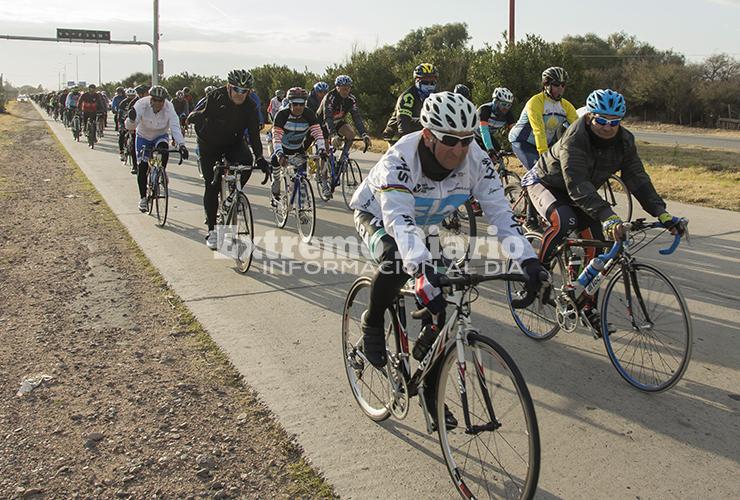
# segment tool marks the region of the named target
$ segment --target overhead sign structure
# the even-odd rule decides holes
[[[60,40],[83,41],[89,41],[93,42],[98,41],[110,41],[110,31],[96,30],[69,29],[61,28],[57,28],[57,38]]]

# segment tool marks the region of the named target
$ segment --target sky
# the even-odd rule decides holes
[[[395,43],[413,29],[452,22],[466,22],[475,48],[497,43],[508,26],[508,0],[463,0],[455,2],[436,0],[404,2],[384,0],[345,0],[335,5],[345,6],[344,13],[339,7],[310,8],[319,2],[285,0],[276,3],[239,0],[160,0],[160,54],[167,75],[183,72],[222,76],[235,67],[248,68],[270,63],[322,72],[326,66],[343,61],[354,47],[368,49]],[[566,36],[592,32],[604,37],[613,32],[624,31],[662,50],[672,49],[697,62],[714,53],[727,52],[740,60],[740,0],[516,0],[516,38],[532,33],[554,43]],[[3,35],[56,37],[56,28],[72,28],[110,30],[113,40],[152,40],[153,1],[147,0],[96,0],[92,2],[64,2],[57,0],[35,0],[31,2],[0,0],[0,72],[15,85],[32,84],[55,90],[64,79],[98,83],[99,71],[98,47],[94,44],[19,41],[3,39]],[[103,82],[119,80],[137,71],[151,72],[151,50],[145,46],[119,46],[104,44],[100,46],[100,74]]]

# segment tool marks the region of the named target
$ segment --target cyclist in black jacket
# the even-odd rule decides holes
[[[417,66],[414,71],[414,85],[403,91],[397,101],[395,109],[388,121],[382,137],[392,145],[405,135],[422,129],[419,118],[423,102],[431,93],[435,92],[438,78],[438,71],[432,64],[422,63]]]
[[[255,85],[253,74],[241,69],[236,69],[229,72],[226,86],[218,88],[207,95],[204,106],[190,113],[186,122],[194,124],[196,132],[203,178],[205,183],[204,202],[207,218],[208,234],[206,238],[208,248],[215,250],[217,246],[217,234],[214,229],[218,207],[218,197],[219,185],[211,186],[214,174],[213,167],[224,155],[229,162],[244,165],[253,165],[268,173],[269,165],[264,158],[260,134],[259,112],[254,101],[248,97]],[[252,153],[244,139],[246,129]],[[242,181],[246,183],[250,174],[246,174]]]
[[[359,109],[356,98],[351,92],[353,84],[352,79],[346,75],[339,75],[335,81],[335,88],[328,92],[322,101],[317,113],[326,141],[331,141],[336,150],[341,142],[340,135],[344,140],[342,151],[342,157],[348,156],[350,147],[356,133],[347,122],[347,114],[351,114],[356,130],[361,136],[365,144],[365,151],[370,145],[370,139],[366,131]]]

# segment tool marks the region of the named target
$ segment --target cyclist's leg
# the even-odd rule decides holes
[[[355,137],[355,131],[348,123],[338,124],[337,130],[338,134],[344,138],[344,143],[342,149],[342,157],[347,157],[349,154],[349,150],[353,141]]]
[[[213,167],[219,159],[221,155],[219,151],[210,152],[203,144],[199,144],[200,152],[200,158],[204,183],[205,187],[204,192],[203,203],[206,214],[207,224],[209,231],[214,230],[218,208],[218,194],[220,186],[212,186],[211,183],[214,176]]]
[[[135,141],[135,148],[137,156],[137,160],[139,167],[137,175],[137,182],[140,198],[145,198],[147,190],[147,178],[149,154],[146,150],[147,147],[155,145],[150,141],[146,140],[137,134]]]
[[[513,151],[526,170],[530,170],[535,164],[539,158],[539,154],[535,146],[527,142],[514,141],[511,144]],[[537,226],[536,211],[532,203],[527,205],[527,225],[535,227]]]
[[[246,142],[247,141],[238,141],[238,143],[226,151],[224,155],[227,161],[233,164],[246,165],[253,165],[254,158]],[[245,185],[251,176],[251,171],[241,173],[240,181],[242,185]]]
[[[567,195],[549,189],[542,184],[538,183],[527,187],[528,192],[532,205],[542,217],[549,221],[550,225],[543,234],[543,241],[540,251],[540,259],[546,266],[550,265],[555,250],[565,237],[578,226],[578,217],[574,209],[569,205]]]
[[[156,145],[155,148],[162,150],[162,166],[166,168],[168,161],[169,153],[167,152],[169,148],[169,134],[165,134],[159,137],[158,137],[153,141]]]
[[[271,158],[272,174],[271,193],[274,198],[279,199],[281,193],[280,190],[280,164],[279,166],[277,155],[273,154]]]

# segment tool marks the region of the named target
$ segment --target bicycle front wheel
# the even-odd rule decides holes
[[[281,185],[281,192],[280,199],[275,201],[273,204],[273,211],[276,224],[278,228],[284,228],[287,222],[289,212],[290,198],[292,190],[292,186],[288,182],[287,178],[282,174],[278,180]]]
[[[463,205],[459,207],[442,221],[439,227],[439,239],[441,250],[446,257],[456,262],[458,266],[462,266],[470,257],[470,247],[475,244],[475,239],[477,235],[477,229],[476,220],[470,199],[468,199]]]
[[[237,269],[240,273],[246,273],[251,265],[254,247],[253,236],[253,222],[251,206],[247,198],[243,193],[239,192],[236,197],[236,200],[231,212],[231,216],[229,222],[232,238],[232,249]]]
[[[437,426],[440,443],[451,479],[463,498],[505,498],[528,499],[533,497],[537,487],[540,464],[540,443],[537,421],[533,403],[524,379],[511,357],[502,347],[489,338],[470,333],[467,338],[469,343],[464,349],[464,364],[459,364],[456,345],[449,350],[440,369],[435,407],[436,422],[446,422]],[[458,424],[453,425],[445,414],[446,407]]]
[[[298,231],[304,243],[309,243],[313,236],[315,231],[316,221],[316,211],[314,195],[310,183],[306,177],[301,177],[298,186],[300,190],[295,201]]]
[[[93,121],[94,120],[90,120],[88,124],[88,144],[91,149],[94,149],[94,147],[96,140],[96,127]]]
[[[163,227],[166,222],[168,211],[168,178],[165,169],[158,169],[157,178],[154,200],[155,209],[159,227]]]
[[[693,333],[690,315],[682,294],[666,275],[651,265],[634,263],[624,268],[611,279],[605,291],[602,309],[602,332],[607,352],[611,361],[621,376],[629,383],[638,389],[648,392],[659,392],[669,389],[679,381],[687,369],[691,354]]]
[[[345,170],[344,168],[341,178],[342,192],[345,204],[349,210],[350,207],[350,202],[354,193],[357,189],[362,181],[362,175],[358,162],[352,159],[348,159]]]
[[[367,361],[363,352],[361,321],[362,313],[368,308],[371,285],[371,277],[361,277],[354,282],[346,298],[342,318],[342,354],[346,372],[353,396],[363,412],[374,421],[378,422],[387,419],[391,414],[390,409],[389,383],[385,370],[379,370]]]

